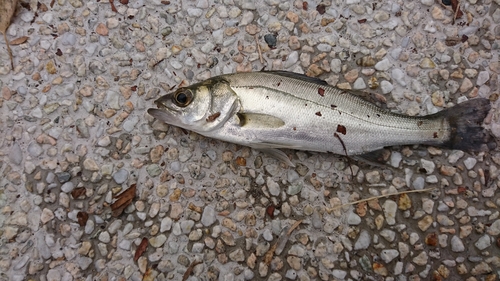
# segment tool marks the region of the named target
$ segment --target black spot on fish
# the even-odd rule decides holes
[[[331,108],[334,109],[338,106],[331,104]]]
[[[314,114],[321,117],[322,115],[320,111],[319,111]]]
[[[294,132],[296,129],[296,127],[293,127]]]
[[[368,118],[370,118],[370,115],[367,115]]]
[[[342,125],[339,124],[337,127],[337,128],[336,132],[340,133],[344,135],[346,135],[346,127]]]
[[[323,97],[324,97],[324,92],[326,91],[322,88],[318,88],[318,94]]]
[[[222,113],[218,112],[216,113],[215,113],[211,115],[206,118],[206,122],[212,122],[216,120],[221,114]]]
[[[419,127],[423,124],[423,121],[418,121],[417,124],[418,128]]]
[[[433,138],[438,138],[438,133],[436,132],[433,133]]]
[[[269,96],[266,96],[266,99],[269,99]]]
[[[377,113],[376,115],[377,117],[381,117],[381,115]]]

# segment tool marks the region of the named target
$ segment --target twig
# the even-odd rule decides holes
[[[300,221],[296,221],[291,227],[288,231],[287,234],[288,236],[291,235],[291,234],[293,231],[294,230],[304,221],[302,220],[298,220]]]
[[[195,266],[202,263],[201,261],[193,261],[189,266],[183,276],[182,281],[186,281],[189,277],[193,270]]]
[[[263,61],[262,53],[260,45],[258,41],[257,35],[254,35],[257,46],[259,56],[261,64],[264,64],[264,59]]]
[[[428,189],[416,190],[412,190],[382,195],[372,197],[355,201],[353,202],[347,203],[340,205],[332,207],[331,210],[334,210],[348,206],[369,201],[376,199],[392,196],[397,195],[399,195],[411,193],[421,193],[430,191],[436,189],[434,188],[426,188]]]
[[[336,133],[334,133],[334,137],[338,138],[342,146],[345,153],[345,155],[347,158],[347,159],[351,173],[352,180],[354,177],[354,175],[352,167],[349,156],[347,152],[345,144],[338,134]]]
[[[460,1],[458,0],[456,2],[456,7],[454,11],[454,15],[453,19],[452,24],[454,24],[457,18],[460,11]],[[453,10],[453,6],[452,4],[452,8]],[[453,5],[453,0],[452,3]]]

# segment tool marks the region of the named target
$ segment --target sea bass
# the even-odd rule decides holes
[[[495,147],[490,134],[483,129],[481,124],[491,108],[490,101],[482,98],[470,100],[428,116],[408,116],[394,113],[383,109],[353,94],[348,90],[342,90],[328,85],[325,81],[299,74],[281,71],[265,71],[263,72],[240,73],[217,76],[191,86],[180,88],[174,92],[163,96],[154,102],[158,108],[149,108],[148,113],[163,122],[189,130],[205,136],[262,150],[292,165],[288,157],[279,148],[333,153],[350,156],[361,155],[376,151],[388,146],[422,144],[469,151],[474,151]]]

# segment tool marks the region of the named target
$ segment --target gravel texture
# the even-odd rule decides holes
[[[473,154],[422,146],[393,147],[386,166],[372,167],[329,154],[287,151],[297,165],[294,169],[258,151],[210,139],[158,122],[145,112],[155,99],[180,85],[188,85],[219,74],[241,71],[286,70],[319,77],[340,88],[366,91],[373,102],[397,112],[413,115],[430,114],[477,96],[491,99],[494,108],[485,123],[495,136],[500,137],[499,86],[500,0],[458,0],[461,13],[455,13],[446,1],[385,1],[185,0],[89,1],[73,0],[21,1],[6,36],[11,40],[27,36],[26,42],[12,46],[15,67],[12,71],[3,38],[0,43],[0,174],[0,280],[471,280],[499,280],[500,270],[500,150]],[[341,204],[381,195],[388,196],[336,209]],[[398,191],[435,189],[393,196]]]

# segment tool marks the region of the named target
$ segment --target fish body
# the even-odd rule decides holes
[[[193,131],[205,136],[264,150],[282,148],[333,153],[352,156],[365,154],[389,146],[413,144],[425,144],[467,150],[478,150],[482,145],[491,142],[488,135],[480,125],[490,109],[490,102],[486,99],[475,99],[435,114],[424,116],[409,116],[393,113],[378,107],[347,91],[330,86],[324,81],[295,73],[270,71],[221,75],[168,94],[155,101],[159,109],[149,109],[148,113],[158,119],[170,124]]]

